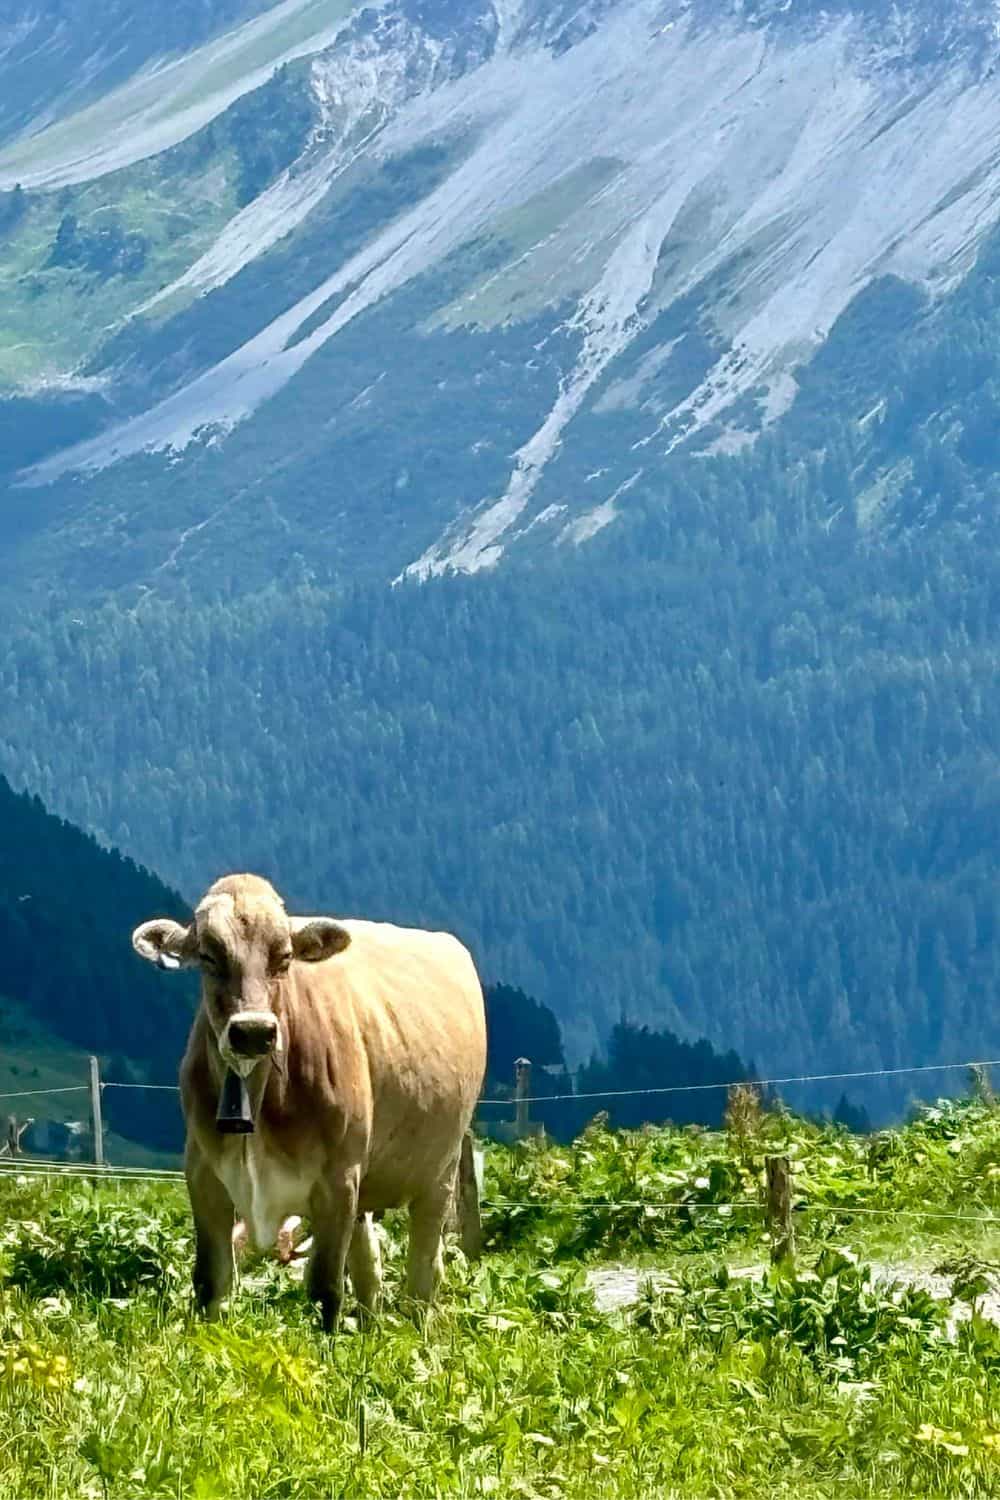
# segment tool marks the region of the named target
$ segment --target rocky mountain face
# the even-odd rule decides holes
[[[1000,216],[998,14],[994,3],[729,3],[722,0],[600,0],[583,6],[528,0],[405,0],[351,11],[338,0],[287,0],[255,16],[236,4],[181,7],[164,31],[161,56],[141,56],[123,5],[116,77],[95,72],[88,103],[50,89],[43,45],[35,116],[20,112],[0,152],[0,270],[11,293],[0,334],[10,566],[21,580],[56,568],[71,588],[93,575],[89,549],[99,545],[108,584],[217,575],[218,559],[240,588],[263,580],[255,548],[273,559],[303,554],[323,570],[391,578],[480,569],[537,547],[578,546],[624,516],[638,490],[666,485],[686,456],[734,456],[793,417],[803,374],[862,293],[911,293],[905,322],[929,317],[960,288]],[[845,410],[863,440],[861,492],[880,497],[897,482],[899,454],[886,451],[880,411]],[[27,18],[8,24],[13,65]],[[255,544],[234,561],[232,543],[251,530]]]

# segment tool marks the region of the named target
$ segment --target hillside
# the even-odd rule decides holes
[[[19,163],[18,181],[73,180],[72,167],[57,175],[40,165],[50,156],[52,138],[78,164],[78,176],[100,170],[99,132],[128,138],[130,159],[142,153],[135,127],[145,105],[147,124],[184,117],[181,135],[190,131],[204,109],[206,119],[262,78],[287,49],[319,35],[336,8],[325,0],[179,0],[151,15],[132,0],[3,0],[0,4],[0,139],[7,147],[6,160]]]
[[[997,971],[998,579],[995,431],[1000,408],[996,42],[993,5],[615,0],[590,6],[391,3],[376,10],[290,2],[261,14],[207,7],[188,48],[165,31],[158,74],[134,70],[0,143],[0,381],[0,612],[0,770],[51,806],[167,878],[191,900],[222,867],[266,870],[296,903],[447,926],[468,939],[488,979],[520,987],[556,1012],[572,1062],[587,1058],[623,1017],[751,1058],[763,1073],[890,1067],[994,1055]],[[877,1112],[905,1103],[904,1085],[853,1101]],[[179,88],[147,89],[170,66]]]
[[[193,988],[184,981],[170,992],[131,953],[132,928],[149,915],[164,912],[181,918],[187,910],[179,897],[148,872],[47,811],[37,797],[18,796],[0,776],[0,1092],[79,1087],[87,1082],[86,1055],[95,1052],[105,1059],[105,1077],[174,1082],[192,1014]],[[176,1108],[165,1109],[162,1096],[151,1106],[119,1093],[105,1107],[111,1128],[151,1143],[176,1144]],[[9,1106],[21,1117],[63,1119],[86,1114],[86,1099],[76,1097],[29,1097]]]
[[[856,537],[830,538],[807,510],[784,543],[762,522],[760,493],[729,492],[724,509],[648,506],[642,529],[596,541],[598,568],[576,558],[552,570],[385,590],[274,589],[247,604],[156,601],[59,618],[11,637],[0,663],[2,762],[76,819],[163,870],[193,897],[222,868],[261,868],[293,904],[450,927],[471,944],[487,979],[516,984],[555,1009],[574,1060],[601,1044],[621,1014],[735,1050],[767,1074],[959,1061],[995,1055],[997,768],[996,554],[960,532],[872,550]]]

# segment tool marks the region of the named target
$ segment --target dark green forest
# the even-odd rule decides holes
[[[162,913],[184,920],[187,909],[180,897],[147,871],[115,851],[102,849],[93,837],[47,812],[38,797],[15,794],[6,780],[0,776],[0,996],[16,1000],[58,1038],[99,1053],[119,1052],[149,1063],[155,1077],[172,1080],[192,1016],[195,990],[186,978],[168,994],[156,973],[137,961],[130,944],[131,930],[149,915]]]
[[[36,796],[17,795],[0,776],[0,1052],[23,1045],[22,1016],[30,1016],[35,1044],[43,1037],[92,1051],[102,1058],[105,1081],[173,1083],[194,1010],[196,987],[189,975],[170,987],[131,951],[130,934],[136,924],[157,912],[185,920],[189,910],[180,897],[147,871],[49,812]],[[179,1144],[180,1111],[172,1094],[117,1089],[105,1095],[105,1117],[112,1130],[148,1145],[175,1149]],[[46,1117],[46,1099],[42,1096],[21,1101],[21,1112]]]
[[[803,475],[797,507],[775,514],[791,483],[766,452],[754,483],[733,481],[723,503],[679,487],[581,554],[551,565],[419,587],[320,589],[305,582],[248,599],[112,601],[85,616],[55,612],[10,637],[0,670],[2,762],[54,805],[167,874],[190,898],[224,869],[253,868],[273,878],[294,906],[452,927],[471,944],[487,978],[519,985],[558,1013],[572,1058],[587,1057],[623,1016],[734,1050],[763,1068],[803,1071],[903,1065],[994,1054],[1000,903],[995,854],[1000,824],[997,555],[974,529],[950,525],[870,541],[853,529],[816,523],[826,496]]]
[[[161,976],[135,957],[129,939],[134,926],[153,914],[189,920],[190,910],[180,897],[148,872],[47,811],[37,796],[17,795],[0,776],[0,1047],[20,1044],[17,1017],[3,1006],[5,996],[55,1040],[92,1050],[103,1058],[102,1076],[108,1084],[174,1083],[197,998],[193,976]],[[494,983],[486,987],[489,1039],[486,1093],[501,1098],[510,1096],[514,1059],[527,1054],[536,1066],[539,1088],[569,1090],[559,1023],[549,1008],[516,988]],[[643,1062],[655,1058],[657,1077],[680,1083],[742,1076],[742,1066],[736,1058],[717,1058],[705,1042],[692,1050],[668,1037],[621,1038],[615,1033],[607,1066],[595,1058],[579,1085],[597,1089],[644,1087]],[[169,1093],[129,1088],[105,1093],[105,1114],[117,1133],[160,1149],[180,1150],[183,1137],[177,1099]],[[535,1110],[553,1134],[566,1138],[582,1127],[596,1105]],[[487,1119],[508,1117],[509,1106],[484,1110]]]
[[[540,1124],[550,1138],[566,1141],[580,1133],[600,1114],[612,1128],[635,1128],[648,1124],[721,1126],[731,1083],[754,1080],[756,1074],[733,1052],[719,1053],[705,1040],[687,1044],[671,1032],[622,1021],[615,1025],[605,1045],[585,1065],[571,1073],[566,1067],[558,1024],[549,1010],[515,988],[497,984],[486,989],[489,1043],[486,1097],[478,1112],[479,1127],[488,1131],[513,1117],[511,1106],[497,1102],[511,1099],[514,1059],[527,1052],[532,1068],[529,1077],[529,1116],[534,1126]],[[846,1096],[838,1114],[852,1111]],[[778,1096],[762,1089],[762,1097],[771,1102]]]

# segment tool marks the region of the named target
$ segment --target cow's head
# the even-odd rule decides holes
[[[214,884],[197,907],[193,922],[187,927],[167,918],[143,923],[132,935],[133,946],[139,955],[165,969],[200,967],[202,980],[202,1000],[224,1061],[244,1074],[264,1057],[280,1053],[283,1044],[278,1007],[283,979],[293,961],[319,962],[344,950],[351,940],[345,928],[330,917],[289,918],[277,893],[267,881],[248,875],[229,876]]]

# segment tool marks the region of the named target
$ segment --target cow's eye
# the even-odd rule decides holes
[[[224,963],[220,956],[209,952],[200,952],[199,959],[201,964],[207,971],[218,974],[222,972],[224,968]]]
[[[286,973],[292,960],[292,955],[290,951],[273,956],[272,965],[273,973],[280,974]]]

